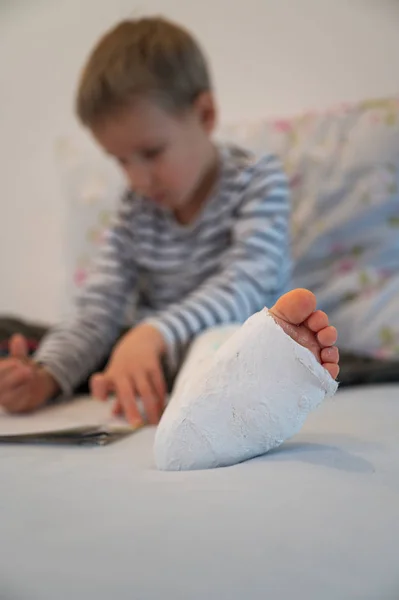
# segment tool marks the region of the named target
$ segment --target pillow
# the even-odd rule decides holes
[[[339,331],[341,348],[361,354],[399,358],[399,99],[367,101],[321,114],[309,114],[292,120],[290,131],[291,142],[283,159],[291,181],[293,209],[292,224],[293,255],[295,260],[294,285],[309,288],[317,294],[321,308],[327,311]]]
[[[399,358],[399,154],[399,98],[363,101],[353,105],[342,105],[323,112],[308,112],[290,119],[269,121],[263,120],[249,124],[238,124],[221,129],[222,137],[247,146],[257,153],[272,152],[280,156],[290,181],[292,200],[292,249],[294,261],[293,286],[308,287],[317,294],[320,308],[327,311],[338,330],[340,348],[360,354]]]
[[[119,172],[112,163],[103,156],[99,150],[82,138],[61,137],[56,142],[56,155],[62,186],[63,195],[65,200],[65,234],[64,238],[66,275],[68,299],[67,303],[70,308],[74,299],[84,284],[90,271],[93,260],[103,240],[123,188],[123,179]]]

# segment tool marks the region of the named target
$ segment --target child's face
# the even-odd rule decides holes
[[[191,109],[179,115],[170,113],[154,102],[147,100],[137,101],[134,105],[117,116],[105,120],[93,129],[94,136],[105,151],[116,159],[124,171],[130,185],[133,190],[159,204],[172,209],[177,209],[185,205],[194,193],[202,178],[210,167],[210,162],[214,156],[211,137],[215,122],[215,107],[211,94],[203,94]]]

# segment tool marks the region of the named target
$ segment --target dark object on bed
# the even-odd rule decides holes
[[[16,318],[8,317],[0,318],[0,358],[8,356],[8,341],[11,336],[17,333],[24,335],[28,341],[29,354],[32,355],[36,350],[41,340],[48,330],[48,326],[33,324],[25,322]]]
[[[32,445],[36,444],[43,445],[78,445],[101,446],[110,444],[134,433],[134,428],[128,427],[115,429],[109,428],[105,426],[84,426],[67,429],[44,432],[0,435],[0,444],[19,444]]]
[[[344,387],[360,385],[390,383],[399,382],[399,360],[381,360],[369,357],[359,356],[341,351],[340,356],[340,373],[338,379],[340,383],[340,387]]]

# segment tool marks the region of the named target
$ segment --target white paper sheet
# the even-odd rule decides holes
[[[126,429],[130,427],[124,418],[112,416],[112,402],[103,403],[95,400],[87,396],[83,396],[64,403],[51,406],[29,414],[17,415],[9,415],[0,408],[0,435],[7,435],[41,433],[53,431],[60,431],[76,427],[87,426],[103,426],[110,430]]]

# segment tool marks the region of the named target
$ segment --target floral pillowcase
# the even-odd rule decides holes
[[[332,322],[338,327],[340,348],[358,353],[383,357],[399,357],[399,98],[360,102],[353,105],[345,105],[321,113],[307,113],[289,120],[267,121],[249,126],[236,126],[224,131],[224,135],[251,147],[256,151],[273,151],[281,157],[290,181],[293,207],[292,218],[292,249],[295,262],[293,285],[309,288],[317,294],[320,308],[328,311]]]

